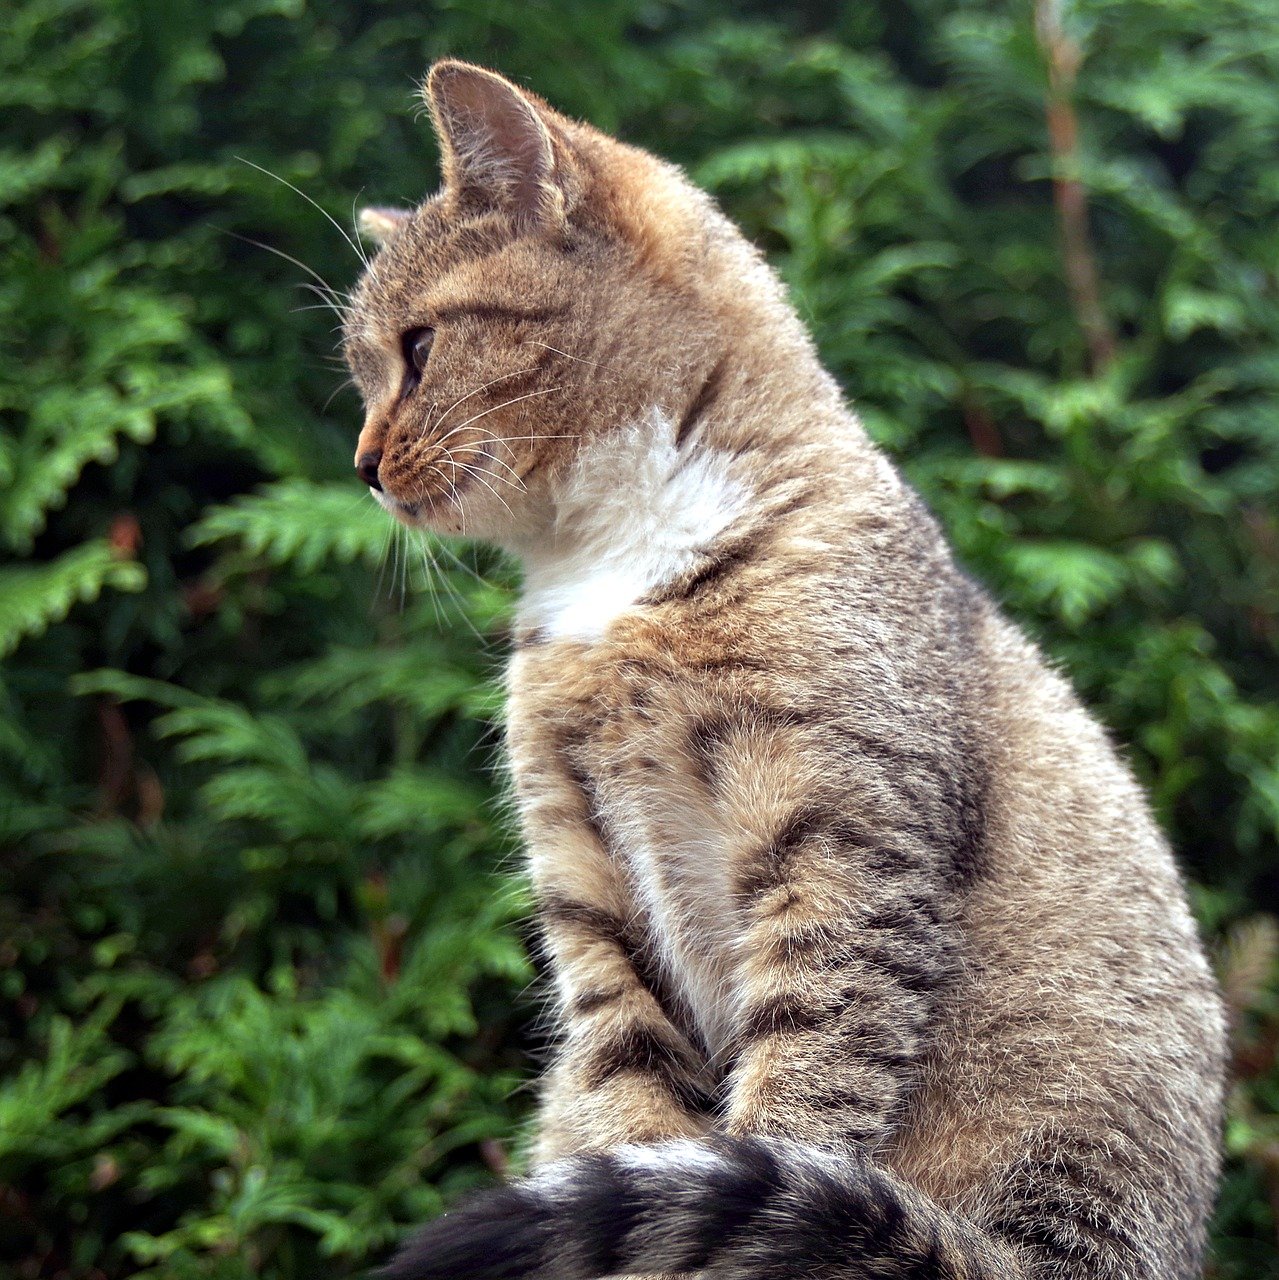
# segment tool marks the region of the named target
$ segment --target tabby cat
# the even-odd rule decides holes
[[[558,1036],[543,1086],[532,1175],[470,1201],[429,1226],[389,1268],[397,1280],[559,1280],[696,1271],[715,1277],[1178,1278],[1198,1275],[1216,1176],[1223,1073],[1223,1013],[1171,855],[1129,770],[1063,680],[954,563],[934,519],[860,427],[762,257],[675,167],[570,119],[488,70],[449,60],[435,65],[424,90],[443,153],[443,189],[414,211],[367,210],[362,226],[381,246],[348,309],[344,350],[367,407],[355,465],[381,506],[408,525],[488,540],[515,552],[526,572],[509,673],[509,756],[554,987]]]

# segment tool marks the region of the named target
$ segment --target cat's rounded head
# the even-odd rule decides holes
[[[352,297],[345,324],[344,352],[366,407],[356,453],[356,469],[386,509],[406,523],[517,544],[555,518],[555,486],[598,438],[613,431],[673,431],[729,349],[745,352],[762,309],[783,305],[770,272],[713,205],[672,166],[564,116],[492,71],[447,60],[433,66],[423,91],[440,141],[442,189],[415,210],[366,209],[361,230],[381,246]]]

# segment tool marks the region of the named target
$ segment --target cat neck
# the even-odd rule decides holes
[[[548,638],[590,641],[600,638],[614,618],[688,567],[699,549],[710,545],[750,510],[752,491],[748,477],[727,452],[703,449],[684,452],[675,446],[675,423],[655,407],[645,419],[612,432],[584,448],[555,488],[555,514],[547,530],[519,548],[525,569],[525,587],[520,612],[520,627],[544,633]]]
[[[567,471],[548,486],[548,521],[513,547],[524,563],[525,582],[517,623],[521,633],[588,643],[601,639],[613,621],[715,554],[715,548],[762,523],[814,521],[821,506],[838,502],[860,460],[877,470],[878,457],[824,372],[798,403],[793,393],[774,402],[764,375],[740,374],[731,393],[719,388],[714,405],[696,419],[658,407],[584,445]]]

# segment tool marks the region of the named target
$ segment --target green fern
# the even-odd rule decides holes
[[[0,567],[0,655],[10,652],[22,639],[40,635],[50,626],[66,617],[76,603],[94,601],[107,589],[136,593],[144,588],[147,576],[143,566],[134,561],[122,559],[106,540],[93,540],[65,553],[49,564]]]
[[[1279,850],[1279,518],[1279,355],[1278,10],[1270,0],[1067,0],[1053,7],[1078,50],[1076,155],[1052,155],[1035,5],[1004,0],[872,0],[833,8],[504,0],[148,5],[139,0],[16,0],[0,25],[0,470],[0,847],[0,1274],[278,1280],[362,1274],[411,1226],[493,1171],[526,1110],[532,976],[516,924],[528,911],[492,774],[514,574],[499,557],[397,532],[349,473],[359,399],[335,387],[333,316],[305,285],[350,288],[363,264],[312,204],[235,156],[283,175],[346,226],[353,201],[410,203],[436,181],[430,131],[407,110],[406,90],[435,54],[489,58],[563,107],[681,162],[779,266],[828,365],[944,522],[961,558],[1065,666],[1132,754],[1185,861],[1205,929],[1219,938],[1268,907]],[[1239,1075],[1212,1270],[1217,1280],[1279,1280],[1273,1213],[1279,981],[1271,955],[1236,977]],[[1068,287],[1052,179],[1066,168],[1082,181],[1112,360],[1093,359]]]
[[[236,540],[251,558],[309,574],[330,557],[346,564],[357,560],[374,566],[386,555],[393,533],[384,512],[349,483],[321,485],[298,479],[269,484],[260,492],[209,511],[190,531],[191,544],[201,546],[224,540]]]

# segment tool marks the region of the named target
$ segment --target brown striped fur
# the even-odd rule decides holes
[[[556,991],[558,1050],[544,1083],[533,1180],[446,1220],[399,1263],[402,1276],[581,1275],[687,1268],[758,1277],[822,1270],[857,1276],[1194,1277],[1217,1173],[1223,1035],[1221,1009],[1170,853],[1131,774],[1064,681],[954,564],[934,520],[857,424],[764,261],[677,169],[562,116],[492,73],[450,61],[434,68],[426,92],[445,156],[443,189],[414,212],[373,211],[364,225],[385,242],[353,299],[345,348],[368,409],[357,455],[377,459],[381,502],[403,522],[495,540],[525,558],[529,580],[510,669],[509,755]],[[406,383],[403,335],[429,325],[436,337],[419,384]]]

